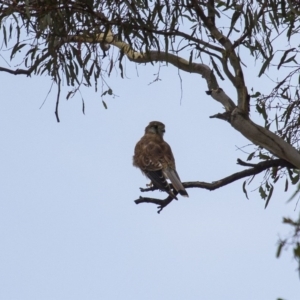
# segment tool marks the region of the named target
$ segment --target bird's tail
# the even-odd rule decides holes
[[[161,169],[156,171],[149,171],[145,172],[145,173],[155,186],[161,190],[165,191],[173,198],[177,200],[178,200],[177,198],[172,191]]]
[[[176,191],[181,195],[185,197],[189,197],[189,196],[187,192],[183,186],[181,182],[180,178],[176,170],[169,167],[167,168],[165,168],[164,171],[165,176],[170,179],[171,182]]]

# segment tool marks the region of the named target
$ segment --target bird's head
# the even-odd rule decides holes
[[[149,124],[145,129],[145,133],[156,134],[160,135],[162,138],[165,132],[165,125],[162,123],[158,121],[153,121],[149,123]]]

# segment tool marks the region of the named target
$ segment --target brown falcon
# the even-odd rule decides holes
[[[161,190],[165,191],[172,197],[176,199],[177,198],[172,191],[166,179],[168,178],[177,192],[183,196],[188,197],[188,194],[183,186],[176,170],[175,161],[172,151],[168,143],[164,142],[163,136],[165,132],[165,125],[158,121],[152,121],[145,129],[145,134],[136,145],[133,158],[133,165],[141,169],[141,170],[152,182],[152,184]]]

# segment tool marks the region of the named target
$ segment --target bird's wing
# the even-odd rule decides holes
[[[172,152],[171,148],[168,143],[164,142],[163,148],[164,158],[163,168],[163,172],[166,178],[169,178],[173,186],[177,192],[183,196],[189,197],[188,196],[188,194],[182,184],[179,176],[176,170],[175,160]]]
[[[161,170],[162,168],[161,159],[160,161],[161,153],[161,149],[160,145],[146,136],[144,136],[137,144],[135,148],[135,154],[133,158],[133,164],[138,167],[143,171],[154,171]]]

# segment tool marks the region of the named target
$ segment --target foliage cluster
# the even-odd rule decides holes
[[[118,67],[123,78],[123,61],[125,57],[134,63],[154,63],[167,62],[184,71],[202,74],[208,84],[210,96],[224,105],[227,114],[218,114],[213,116],[227,121],[255,144],[257,148],[248,156],[247,161],[256,160],[256,164],[242,163],[253,169],[244,176],[238,175],[236,179],[248,176],[243,185],[243,189],[247,197],[246,187],[255,175],[265,170],[259,191],[267,206],[273,194],[275,184],[282,177],[285,181],[285,191],[290,184],[295,185],[299,182],[299,160],[287,150],[282,151],[282,157],[272,144],[269,148],[259,139],[248,137],[247,132],[233,122],[237,107],[246,124],[250,124],[249,106],[252,114],[257,112],[264,120],[265,134],[275,133],[274,145],[281,141],[287,146],[292,146],[299,154],[300,146],[300,97],[299,93],[300,77],[299,51],[300,13],[300,2],[293,0],[154,0],[20,0],[0,0],[0,28],[3,39],[1,46],[2,53],[9,51],[9,62],[2,57],[5,66],[0,66],[0,71],[16,75],[39,75],[46,74],[57,84],[56,117],[59,122],[60,88],[63,80],[70,88],[67,99],[77,94],[81,86],[95,86],[96,91],[101,83],[101,96],[113,95],[113,91],[106,82],[114,67]],[[273,83],[273,90],[265,92],[261,86],[249,92],[243,74],[245,58],[250,56],[258,66],[257,76],[267,76]],[[237,90],[237,98],[234,102],[218,87],[217,78],[222,81],[226,79]],[[295,257],[299,260],[299,222],[286,218],[285,221],[296,229],[292,239]],[[280,243],[278,256],[283,246],[289,243],[289,237]],[[214,71],[207,75],[207,64]],[[84,100],[82,108],[84,113]]]

